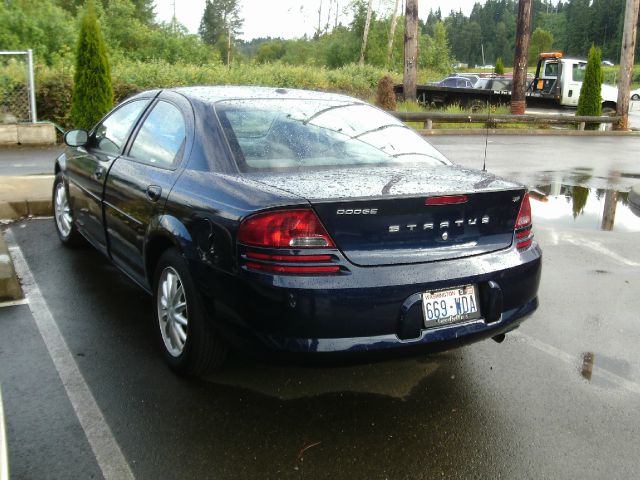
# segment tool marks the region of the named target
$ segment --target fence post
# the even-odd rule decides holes
[[[27,49],[28,71],[28,82],[30,111],[30,115],[32,123],[36,123],[37,121],[36,98],[35,97],[35,87],[33,67],[33,56],[32,49]]]
[[[578,130],[583,131],[585,130],[586,122],[580,122],[579,125]]]
[[[424,128],[430,130],[432,129],[433,125],[432,119],[427,119],[424,123]]]

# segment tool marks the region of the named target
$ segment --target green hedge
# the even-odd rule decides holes
[[[150,62],[136,62],[126,61],[113,65],[111,72],[115,103],[143,90],[157,88],[196,85],[251,85],[309,89],[344,93],[364,99],[369,99],[374,95],[378,80],[389,72],[370,66],[349,65],[335,70],[322,67],[294,66],[279,64],[240,64],[231,68],[221,65],[173,65],[162,61]],[[72,66],[67,64],[54,67],[39,66],[36,72],[38,115],[41,120],[49,120],[65,127],[70,127],[69,109],[71,104],[72,78]],[[394,81],[400,82],[400,77],[394,74]],[[0,79],[5,72],[0,71]]]

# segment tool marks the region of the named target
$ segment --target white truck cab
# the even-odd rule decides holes
[[[553,98],[560,106],[577,107],[581,89],[584,78],[587,62],[579,59],[564,58],[561,52],[540,53],[535,77],[529,88],[529,94],[534,97]],[[617,88],[610,85],[602,84],[601,91],[603,113],[615,111],[618,94]]]

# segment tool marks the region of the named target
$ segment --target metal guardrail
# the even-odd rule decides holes
[[[498,115],[492,114],[455,114],[439,112],[405,112],[391,111],[390,113],[402,121],[407,122],[424,122],[424,129],[433,129],[433,123],[479,123],[487,125],[496,125],[502,123],[507,123],[536,124],[540,125],[551,124],[577,124],[580,130],[584,130],[586,123],[601,124],[608,124],[618,123],[622,118],[618,116],[586,116],[564,115],[552,115],[548,114],[534,115],[530,114],[520,115],[502,114]]]
[[[5,429],[5,423],[1,388],[0,391],[0,480],[9,480],[8,450],[7,443],[7,439]]]

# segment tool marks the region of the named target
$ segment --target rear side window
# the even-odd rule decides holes
[[[160,167],[169,168],[175,164],[179,153],[182,149],[185,142],[185,121],[179,109],[173,105],[163,101],[159,101],[145,120],[137,135],[129,153],[129,157]]]
[[[124,146],[128,135],[137,119],[148,103],[148,99],[133,101],[124,105],[116,110],[97,127],[94,133],[95,144],[98,149],[113,154],[119,154]]]

